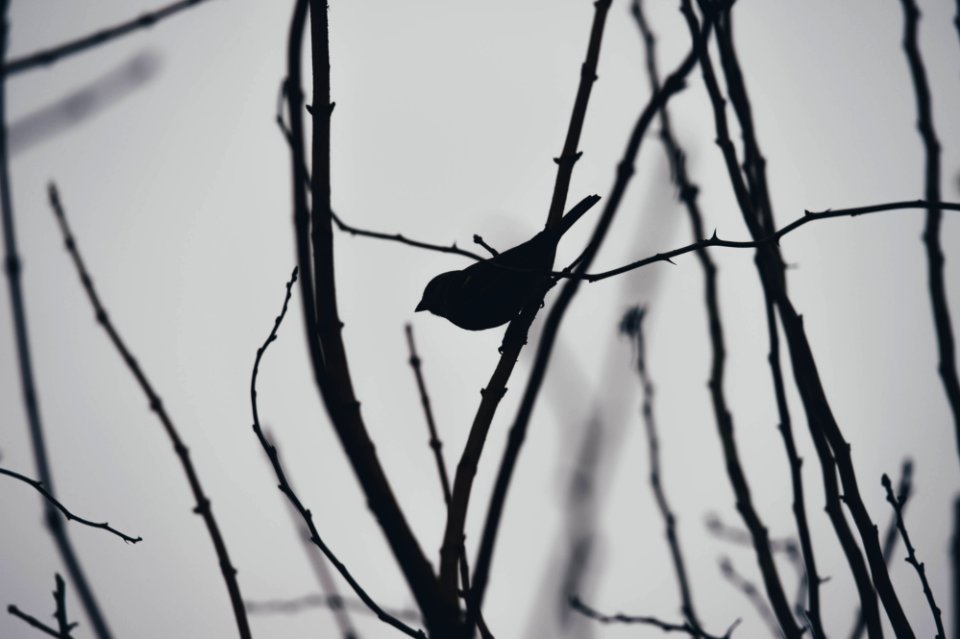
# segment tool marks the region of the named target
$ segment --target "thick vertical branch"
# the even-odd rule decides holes
[[[578,276],[566,281],[547,317],[534,360],[532,370],[516,416],[510,430],[488,509],[475,570],[474,584],[468,599],[467,627],[479,612],[487,583],[495,543],[510,483],[525,437],[530,418],[543,382],[562,319],[579,288],[582,274],[589,269],[612,223],[634,171],[634,165],[644,136],[655,116],[671,97],[685,86],[685,78],[694,67],[700,50],[705,47],[710,28],[709,21],[701,32],[694,33],[691,51],[665,82],[661,90],[652,96],[635,124],[622,158],[617,167],[613,186],[587,247],[577,263],[574,273]]]
[[[915,92],[918,116],[917,125],[924,147],[925,163],[925,198],[929,203],[923,237],[926,250],[929,289],[937,339],[939,359],[938,369],[953,417],[958,455],[960,457],[960,382],[957,371],[955,345],[944,277],[944,256],[942,251],[940,235],[942,211],[938,204],[941,199],[941,147],[934,128],[931,97],[925,69],[917,41],[920,12],[913,0],[901,0],[905,18],[903,44]]]
[[[6,75],[0,73],[0,205],[4,242],[4,269],[7,278],[23,400],[38,479],[51,495],[55,494],[51,469],[47,453],[33,369],[22,283],[21,263],[17,244],[8,161],[8,147],[6,133]],[[73,547],[62,518],[51,502],[44,500],[44,519],[87,615],[97,639],[110,639],[111,633]],[[0,7],[0,65],[3,64],[8,46],[9,26],[7,20],[8,0],[2,0]]]
[[[306,337],[314,376],[331,421],[361,487],[432,633],[448,631],[456,625],[456,603],[443,602],[437,594],[436,579],[393,494],[365,427],[353,389],[340,332],[342,325],[338,319],[334,281],[330,201],[329,163],[329,64],[326,3],[298,0],[295,6],[288,43],[286,93],[289,111],[294,217]],[[301,54],[308,7],[313,7],[311,28],[314,64],[314,77],[313,165],[309,182],[306,173],[303,114],[305,109],[301,78]],[[310,208],[304,183],[310,183],[314,210],[312,235]]]
[[[501,357],[486,387],[482,391],[482,400],[473,421],[465,448],[458,464],[454,479],[453,491],[440,556],[440,583],[447,598],[456,591],[456,565],[463,551],[464,529],[472,486],[479,461],[493,417],[506,390],[506,385],[522,348],[525,344],[529,328],[543,300],[542,294],[530,302],[509,326],[503,344]],[[593,20],[586,58],[581,68],[581,80],[561,157],[557,158],[558,172],[546,225],[549,229],[559,222],[565,205],[573,165],[579,156],[576,149],[583,126],[592,83],[595,79],[604,27],[611,0],[596,0]]]

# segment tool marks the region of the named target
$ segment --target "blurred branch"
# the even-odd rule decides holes
[[[246,602],[247,609],[252,614],[296,614],[303,611],[321,607],[344,610],[348,609],[358,613],[372,615],[376,614],[362,601],[358,599],[345,599],[339,596],[316,594],[309,594],[298,598]],[[416,610],[408,609],[391,610],[389,614],[393,617],[414,623],[419,623],[422,619]]]
[[[489,573],[495,543],[511,478],[519,456],[536,400],[543,382],[562,319],[573,298],[579,289],[580,281],[572,278],[566,282],[547,316],[534,359],[531,373],[508,437],[507,443],[497,474],[496,483],[489,504],[478,556],[472,593],[473,603],[468,606],[468,627],[471,614],[480,609]],[[634,171],[634,165],[644,136],[657,113],[671,97],[685,87],[685,78],[695,66],[699,51],[706,44],[710,29],[709,21],[702,31],[692,35],[691,51],[668,78],[659,92],[653,94],[641,113],[628,140],[623,156],[617,168],[611,192],[586,248],[578,262],[575,273],[582,274],[589,269],[610,227]],[[505,389],[501,385],[498,389],[498,400]]]
[[[654,617],[646,616],[636,616],[617,613],[610,615],[601,613],[586,604],[574,595],[569,601],[571,608],[591,619],[604,624],[632,624],[647,625],[655,627],[666,633],[675,632],[685,633],[693,637],[699,637],[705,639],[729,639],[733,631],[741,620],[736,620],[722,637],[711,635],[693,627],[690,623],[685,622],[681,624],[669,623]]]
[[[411,628],[380,608],[353,577],[344,564],[339,560],[322,539],[314,523],[311,511],[304,506],[288,481],[279,458],[277,448],[268,441],[261,428],[257,400],[256,383],[262,358],[268,347],[277,337],[278,330],[286,314],[292,293],[292,289],[297,280],[298,268],[295,267],[287,284],[283,305],[280,313],[275,319],[274,324],[264,343],[257,350],[252,371],[250,388],[253,423],[252,427],[272,466],[279,483],[278,487],[298,512],[309,529],[311,541],[318,546],[327,558],[348,583],[357,595],[371,610],[378,618],[409,636],[425,638],[423,633]]]
[[[753,543],[750,533],[726,524],[715,514],[709,514],[704,521],[709,532],[720,540],[747,547],[752,547]],[[771,551],[789,556],[794,555],[798,552],[796,542],[791,539],[770,539],[768,541]]]
[[[19,618],[31,626],[47,635],[60,639],[64,638],[58,630],[46,625],[34,617],[21,611],[16,605],[10,604],[7,609],[8,613]]]
[[[115,104],[149,82],[155,75],[160,65],[159,57],[149,52],[141,52],[126,61],[118,67],[99,77],[90,83],[46,106],[42,107],[11,123],[8,128],[9,151],[13,155],[57,135]]]
[[[958,455],[960,455],[960,382],[958,378],[954,338],[944,278],[944,257],[941,244],[940,231],[942,220],[942,206],[936,205],[941,199],[941,147],[934,129],[930,90],[917,40],[920,12],[914,0],[901,0],[904,16],[903,48],[907,59],[916,99],[917,111],[917,127],[924,147],[925,163],[925,199],[929,202],[923,236],[926,252],[929,290],[937,341],[939,359],[938,368],[953,418]]]
[[[60,574],[55,573],[55,589],[53,593],[55,604],[55,612],[53,616],[57,622],[57,628],[55,629],[41,622],[34,617],[21,611],[14,605],[9,605],[7,610],[10,614],[19,618],[36,629],[50,636],[60,639],[72,639],[71,632],[78,624],[69,622],[66,613],[65,590],[65,583]]]
[[[44,485],[51,495],[55,494],[52,473],[47,452],[37,389],[34,376],[22,280],[22,263],[19,255],[15,227],[12,191],[9,170],[9,156],[6,120],[6,77],[0,74],[0,214],[2,221],[4,244],[4,270],[7,278],[22,397],[38,481]],[[72,544],[62,518],[50,501],[44,499],[44,519],[91,624],[97,639],[111,639],[112,636]],[[0,0],[0,67],[4,62],[8,46],[9,26],[7,15],[10,0]]]
[[[891,505],[896,515],[897,527],[903,540],[907,553],[906,562],[913,566],[921,582],[924,594],[934,619],[937,630],[936,639],[946,639],[940,609],[936,604],[932,590],[926,576],[924,563],[918,561],[915,550],[906,528],[902,513],[903,501],[894,495],[890,479],[888,475],[884,472],[881,481],[886,493],[886,499]]]
[[[409,362],[415,377],[430,437],[429,445],[433,452],[440,480],[441,487],[445,503],[449,506],[451,495],[449,479],[442,453],[442,443],[438,435],[430,400],[421,371],[421,360],[417,352],[414,340],[413,331],[411,324],[405,324],[405,331],[409,354]]]
[[[59,224],[66,248],[74,264],[86,294],[95,312],[96,321],[104,330],[148,400],[150,409],[161,423],[179,459],[196,503],[194,510],[203,520],[214,547],[231,603],[239,634],[242,639],[250,639],[251,634],[236,574],[213,511],[211,503],[203,489],[188,449],[163,405],[162,400],[153,388],[139,364],[122,339],[110,319],[95,289],[70,228],[55,183],[50,183],[49,188],[49,198],[52,209]]]
[[[506,392],[506,386],[521,351],[526,342],[528,332],[549,288],[549,284],[536,293],[507,328],[501,348],[501,357],[486,386],[481,391],[481,401],[474,418],[465,447],[456,469],[452,497],[440,552],[439,583],[445,594],[456,590],[456,564],[464,551],[464,528],[473,482],[491,423],[501,400]],[[595,79],[604,29],[611,0],[596,0],[586,56],[581,68],[580,80],[561,155],[557,160],[558,170],[545,227],[550,229],[560,222],[565,205],[574,164],[581,154],[577,150],[584,122],[592,85]],[[472,588],[467,599],[466,631],[470,634],[479,617],[487,576],[489,558],[481,557],[476,565]]]
[[[121,538],[126,542],[135,543],[142,541],[142,537],[131,537],[112,527],[107,522],[97,523],[74,514],[69,510],[60,502],[43,486],[42,482],[35,480],[11,470],[0,468],[0,474],[8,476],[19,480],[31,486],[42,495],[70,521],[75,521],[86,526],[105,530]]]
[[[335,432],[366,497],[369,507],[381,528],[432,634],[448,632],[457,625],[457,604],[455,591],[450,600],[441,596],[437,580],[392,491],[360,412],[360,404],[354,392],[341,331],[343,326],[338,314],[333,262],[332,214],[330,204],[329,139],[329,108],[320,110],[312,120],[312,163],[309,179],[307,174],[302,77],[303,40],[308,8],[310,8],[314,107],[330,103],[329,78],[329,41],[326,4],[315,0],[297,0],[292,16],[287,51],[286,96],[290,121],[291,179],[297,258],[300,276],[305,335],[314,379]]]
[[[643,331],[643,320],[645,316],[645,308],[635,307],[627,312],[620,325],[620,331],[633,340],[636,357],[636,369],[642,389],[642,415],[647,439],[649,463],[649,480],[664,526],[681,600],[681,610],[686,621],[699,633],[702,626],[695,611],[683,555],[676,529],[676,517],[669,504],[662,483],[660,461],[660,449],[656,423],[653,407],[655,388],[647,370],[646,359],[646,344]]]
[[[8,76],[32,69],[53,64],[61,59],[99,46],[117,38],[151,26],[183,10],[202,3],[206,0],[179,0],[179,1],[119,24],[76,39],[57,46],[39,51],[7,61],[3,66],[3,73]]]
[[[672,262],[672,258],[691,252],[696,252],[711,247],[742,248],[757,248],[778,243],[782,237],[810,222],[841,217],[850,217],[886,211],[925,208],[931,205],[927,200],[912,200],[833,210],[829,209],[817,212],[805,211],[803,217],[797,219],[774,233],[756,240],[736,241],[724,240],[717,237],[716,232],[709,238],[702,239],[682,247],[661,253],[600,273],[579,275],[554,272],[554,276],[568,278],[582,278],[590,283],[611,277],[661,261]],[[943,210],[960,211],[960,203],[941,202],[938,207]]]
[[[729,558],[722,557],[719,564],[721,573],[728,582],[745,596],[768,627],[773,637],[778,637],[782,636],[781,628],[776,617],[767,602],[754,584],[737,572]]]
[[[908,459],[902,463],[901,474],[896,493],[901,511],[905,509],[912,490],[912,462]],[[883,554],[885,562],[889,565],[898,538],[897,511],[893,511],[884,535]],[[862,611],[858,609],[855,625],[849,639],[860,639],[865,631],[866,626]]]

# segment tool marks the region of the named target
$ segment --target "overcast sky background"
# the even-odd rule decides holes
[[[8,119],[12,124],[107,75],[112,93],[101,109],[52,137],[20,140],[11,163],[13,192],[39,396],[58,496],[75,512],[145,538],[135,546],[72,523],[68,528],[116,637],[234,637],[234,621],[212,548],[170,444],[134,381],[94,321],[46,201],[46,182],[55,179],[102,298],[180,428],[214,506],[247,600],[300,597],[318,588],[250,424],[248,383],[255,350],[269,331],[294,264],[288,154],[274,121],[292,3],[211,0],[152,29],[8,81]],[[702,523],[709,512],[739,526],[706,391],[709,360],[700,266],[690,256],[582,288],[566,319],[510,493],[487,597],[486,616],[497,637],[553,637],[558,575],[569,555],[564,496],[589,422],[600,422],[605,445],[596,505],[598,542],[582,596],[601,609],[679,619],[679,603],[659,517],[647,483],[648,463],[629,344],[615,334],[619,317],[633,303],[648,305],[648,365],[655,381],[666,489],[675,509],[701,619],[716,634],[742,616],[739,638],[768,633],[748,602],[721,579],[716,559],[729,554],[741,573],[760,583],[753,552],[710,537]],[[594,9],[584,0],[473,3],[372,0],[331,5],[333,207],[355,225],[466,247],[475,232],[500,249],[525,240],[543,225]],[[862,491],[875,522],[889,521],[879,476],[897,473],[905,455],[917,463],[907,523],[942,607],[949,609],[950,513],[960,482],[951,418],[938,377],[919,210],[810,224],[782,241],[792,296],[803,317],[832,407],[851,445]],[[738,2],[735,33],[763,149],[779,225],[816,210],[917,198],[923,194],[923,154],[902,43],[900,2]],[[412,314],[423,286],[436,273],[467,265],[462,258],[337,234],[337,275],[347,349],[364,415],[392,485],[428,557],[437,558],[445,513],[403,337],[403,323],[413,322],[451,472],[462,449],[480,393],[497,360],[501,330],[467,333],[436,317]],[[412,600],[326,418],[309,373],[298,298],[261,368],[260,411],[281,445],[289,472],[329,544],[383,607],[409,607]],[[755,503],[774,537],[794,535],[788,474],[766,362],[767,340],[760,287],[749,251],[715,250],[729,354],[726,389]],[[624,0],[613,2],[569,201],[594,193],[607,196],[627,135],[649,95],[640,38]],[[0,480],[0,598],[42,618],[52,611],[53,572],[63,570],[41,520],[41,502],[28,486]],[[663,150],[651,134],[596,270],[689,242],[686,213],[674,202]],[[953,24],[954,2],[922,1],[921,37],[943,152],[944,199],[960,201],[960,42]],[[669,107],[710,227],[729,240],[747,237],[724,172],[699,71]],[[12,0],[9,55],[15,57],[153,9],[155,2]],[[854,615],[854,587],[823,508],[819,471],[797,397],[790,393],[820,571],[827,629],[846,637]],[[0,397],[2,466],[35,476],[20,392],[7,294],[0,296]],[[471,500],[466,539],[473,557],[494,474],[529,368],[532,344],[521,359],[491,432]],[[690,45],[675,0],[647,1],[665,76]],[[293,617],[253,616],[258,637],[337,636],[328,610],[312,610]],[[932,620],[900,546],[892,576],[919,636],[933,635]],[[960,331],[960,218],[947,212],[942,236],[955,333]],[[660,636],[655,629],[578,626],[568,636]],[[596,216],[593,212],[563,240],[559,263],[577,254]],[[0,638],[38,636],[12,616],[0,614]],[[395,636],[376,619],[356,616],[363,637]],[[86,638],[90,628],[69,585],[69,610]],[[783,562],[781,574],[791,593],[797,575]],[[139,75],[130,87],[122,79],[134,58]]]

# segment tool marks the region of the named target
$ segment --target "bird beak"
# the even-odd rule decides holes
[[[417,306],[415,310],[415,312],[419,312],[427,310],[426,306],[423,300],[421,300]]]

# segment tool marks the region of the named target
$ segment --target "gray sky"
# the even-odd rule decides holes
[[[173,451],[128,373],[94,321],[47,206],[45,184],[55,178],[91,271],[114,320],[154,382],[189,446],[228,542],[246,600],[298,597],[317,588],[249,424],[248,385],[253,356],[276,316],[293,262],[288,153],[273,121],[292,2],[211,1],[148,31],[8,81],[8,119],[18,121],[146,53],[156,63],[152,76],[76,126],[17,152],[10,167],[39,392],[58,496],[76,512],[145,537],[136,547],[73,524],[69,530],[117,637],[228,637],[235,629],[214,555]],[[475,232],[502,249],[530,237],[543,224],[592,18],[592,4],[573,0],[467,3],[373,1],[331,4],[333,205],[352,224],[468,246]],[[709,360],[700,268],[692,256],[582,288],[563,325],[560,351],[536,411],[500,532],[486,612],[497,637],[556,637],[542,600],[564,555],[564,488],[588,419],[598,410],[616,444],[603,469],[598,524],[601,541],[584,598],[600,608],[679,619],[679,606],[660,521],[645,480],[648,471],[629,345],[615,336],[618,317],[632,303],[648,304],[649,367],[655,380],[666,488],[676,510],[701,618],[717,634],[743,616],[739,637],[762,636],[766,628],[719,574],[716,558],[728,553],[744,575],[759,580],[752,552],[711,538],[701,524],[708,511],[738,525],[706,390]],[[921,210],[810,224],[783,240],[791,293],[803,316],[830,402],[849,441],[869,511],[883,526],[890,515],[878,480],[909,455],[917,462],[908,525],[942,607],[949,608],[949,513],[960,479],[948,407],[938,378],[921,234]],[[900,2],[741,2],[736,7],[736,35],[780,225],[812,210],[917,198],[923,193],[923,164],[913,96],[902,48]],[[468,334],[433,316],[412,315],[423,286],[433,274],[466,265],[461,258],[337,235],[337,273],[346,344],[364,416],[396,493],[428,556],[439,549],[444,510],[403,340],[403,322],[413,321],[451,470],[462,447],[482,388],[496,363],[501,330]],[[383,606],[406,607],[412,600],[324,415],[309,372],[297,300],[261,370],[260,412],[281,443],[288,467],[328,543]],[[729,356],[726,388],[756,504],[774,536],[793,535],[789,481],[766,364],[767,340],[761,294],[750,251],[716,251]],[[640,39],[623,1],[612,7],[569,200],[608,192],[628,133],[648,96]],[[58,562],[35,493],[18,483],[0,480],[0,600],[45,617]],[[663,150],[650,135],[597,270],[689,242],[685,213],[673,201]],[[711,228],[730,240],[747,238],[721,162],[699,72],[669,107]],[[959,201],[960,52],[951,1],[922,2],[921,37],[943,151],[944,199]],[[153,2],[13,0],[10,56],[48,46],[157,6]],[[796,395],[790,392],[821,573],[826,626],[844,636],[853,618],[854,589],[823,508],[819,471]],[[3,466],[34,475],[16,368],[7,294],[0,296],[0,398]],[[495,469],[528,372],[529,347],[495,420],[475,485],[467,528],[468,547],[478,540]],[[665,75],[690,44],[674,0],[648,0]],[[318,609],[294,617],[254,616],[253,631],[260,637],[333,636],[329,613]],[[918,583],[899,551],[891,572],[918,635],[934,634]],[[959,218],[947,212],[942,234],[955,331],[960,331]],[[586,220],[563,240],[560,261],[576,254],[588,232]],[[0,637],[35,637],[22,622],[2,614]],[[365,618],[357,622],[366,637],[391,636],[385,625]],[[71,594],[69,607],[85,638],[90,628]],[[602,637],[645,636],[643,631],[603,628]]]

